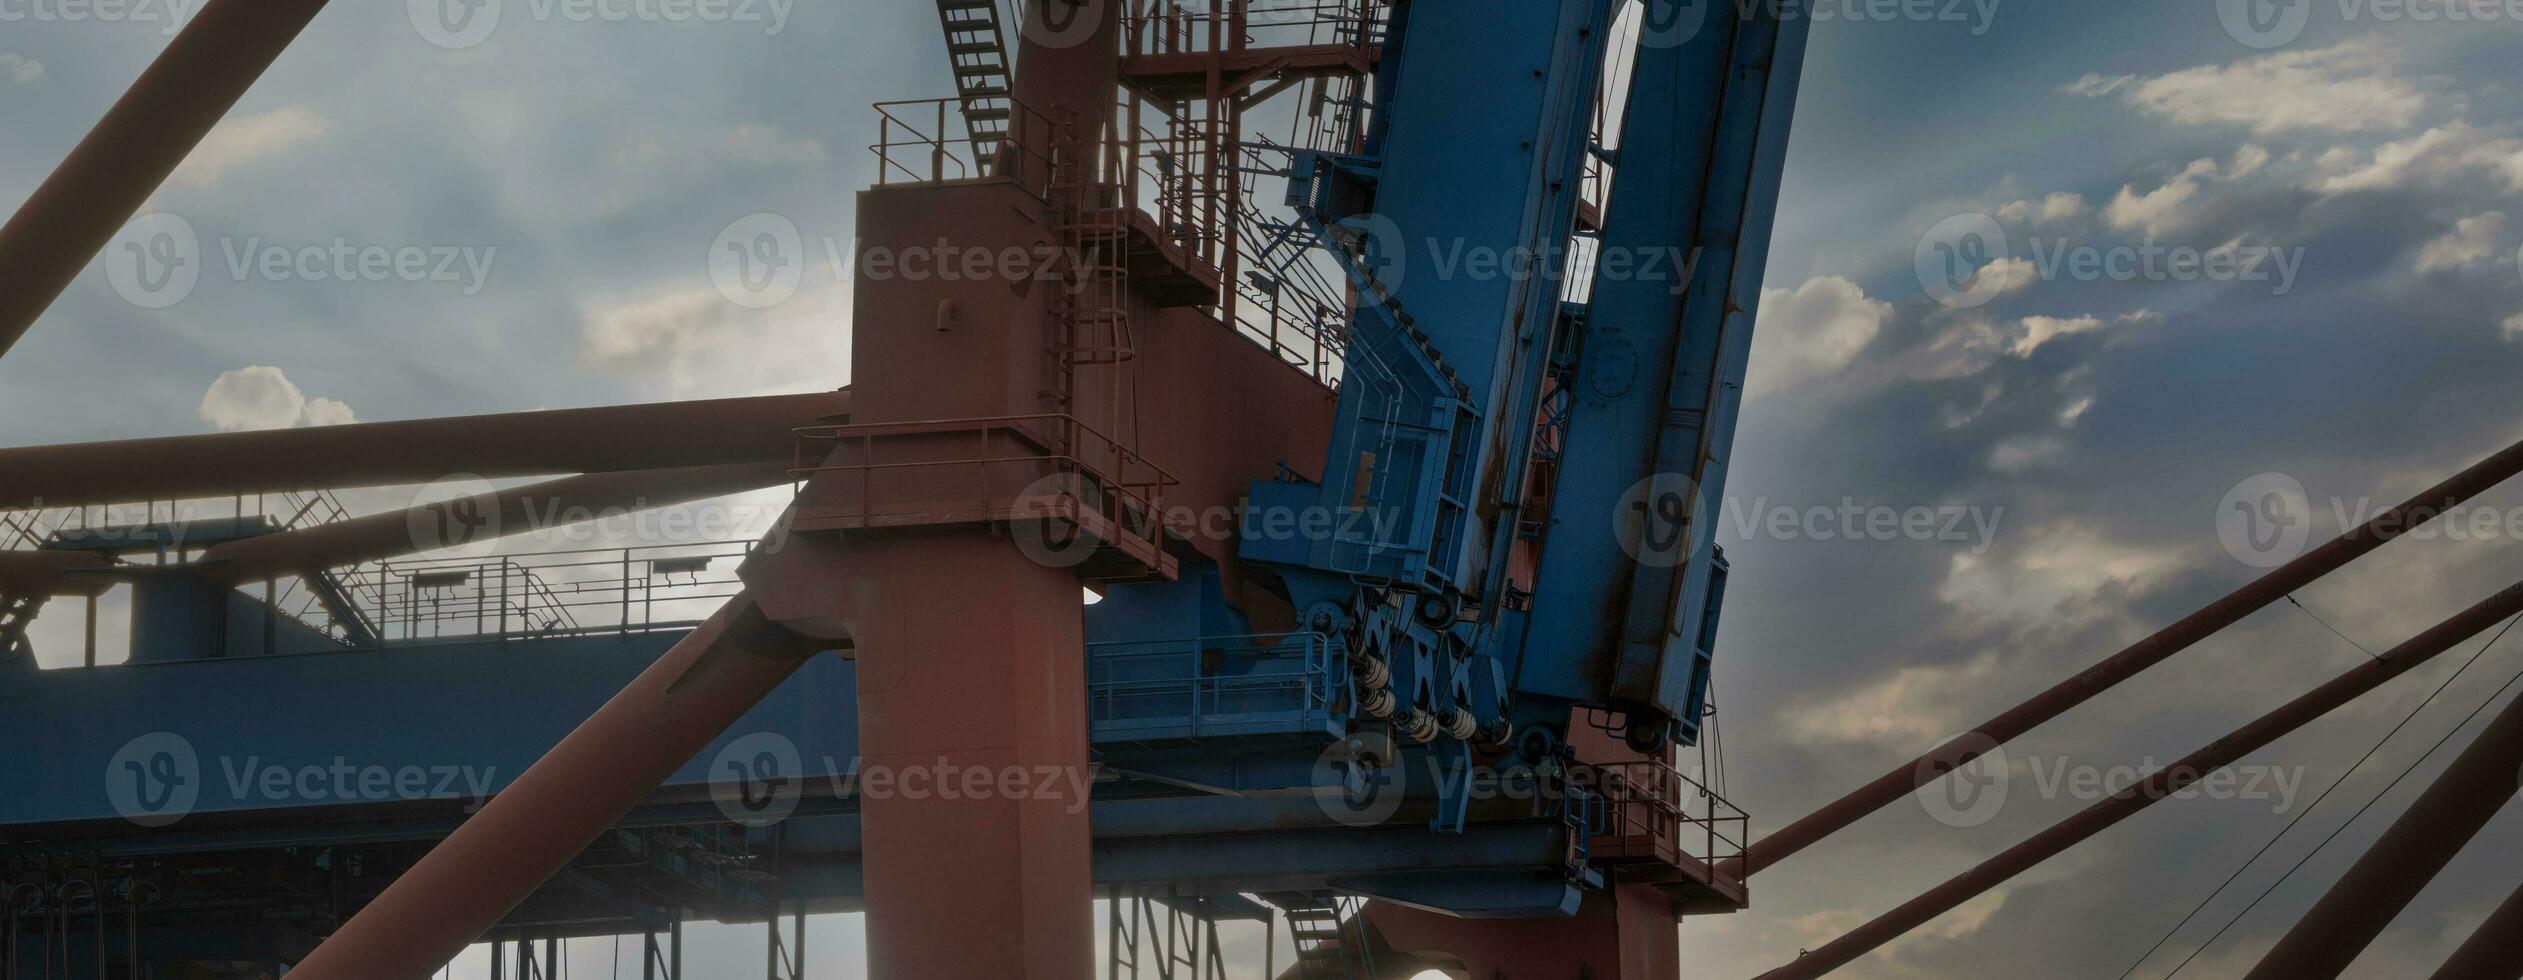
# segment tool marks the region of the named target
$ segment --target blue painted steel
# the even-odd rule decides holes
[[[14,670],[0,682],[0,740],[16,748],[0,759],[0,826],[124,821],[126,808],[189,793],[186,820],[258,812],[270,815],[340,806],[462,799],[503,788],[683,635],[669,631],[550,639],[390,645],[381,651],[169,662],[46,671]],[[668,792],[706,790],[715,753],[745,734],[773,731],[796,747],[804,779],[822,781],[847,770],[858,745],[852,662],[829,656],[816,660],[668,783]],[[415,793],[392,777],[417,766],[429,785]],[[341,766],[357,770],[348,784],[334,775]],[[386,784],[365,783],[372,771],[389,774]]]
[[[1806,18],[1778,22],[1767,6],[1741,22],[1730,4],[1706,6],[1709,22],[1683,45],[1642,47],[1633,80],[1602,249],[1642,254],[1679,246],[1694,254],[1687,291],[1644,277],[1595,284],[1565,436],[1565,465],[1554,493],[1536,592],[1515,681],[1517,688],[1578,703],[1605,703],[1651,719],[1673,718],[1685,739],[1697,736],[1691,692],[1705,687],[1701,650],[1718,562],[1712,536],[1732,442],[1805,45]],[[1669,560],[1638,560],[1670,541]]]

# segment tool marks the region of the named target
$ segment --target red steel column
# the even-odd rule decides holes
[[[1975,759],[1988,749],[2008,742],[2155,665],[2499,483],[2523,469],[2523,443],[2518,443],[2293,561],[1976,728],[1968,734],[1891,771],[1754,844],[1743,858],[1720,869],[1731,875],[1747,876],[1769,867]]]
[[[324,0],[210,0],[0,230],[0,357],[4,355],[324,6]]]
[[[2302,980],[2340,975],[2405,908],[2518,793],[2518,773],[2523,771],[2523,698],[2507,706],[2247,976],[2246,980]],[[2512,867],[2511,855],[2482,856],[2483,860]]]
[[[2523,980],[2523,889],[2519,889],[2495,911],[2429,980]]]
[[[1845,965],[2158,802],[2436,657],[2457,643],[2523,611],[2523,583],[2518,583],[2222,738],[2127,789],[2088,808],[1870,922],[1780,968],[1761,975],[1763,980],[1812,980]],[[2511,793],[2514,775],[2510,766],[2503,786]]]
[[[861,806],[869,976],[910,980],[1084,980],[1093,972],[1092,873],[1082,591],[1075,573],[1036,564],[1000,535],[978,526],[941,526],[798,540],[748,570],[767,614],[806,635],[848,635],[856,658],[861,752],[857,790]]]
[[[1426,961],[1460,960],[1463,974],[1482,980],[1665,980],[1682,975],[1678,930],[1670,898],[1650,885],[1622,884],[1607,890],[1588,892],[1577,915],[1566,919],[1473,920],[1371,901],[1362,911],[1376,931],[1394,949]]]
[[[295,980],[426,980],[481,936],[801,666],[814,650],[764,618],[750,596],[741,593],[665,655],[288,973]]]

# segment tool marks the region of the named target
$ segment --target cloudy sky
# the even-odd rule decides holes
[[[2314,541],[2523,436],[2523,222],[2522,23],[2392,19],[2345,0],[2303,0],[2309,20],[2277,37],[2230,30],[2203,0],[1993,1],[1918,20],[1839,18],[1816,26],[1725,525],[1736,570],[1718,682],[1730,793],[1770,829],[2248,580],[2257,571],[2221,543],[2217,520],[2244,481],[2273,472],[2303,489]],[[871,102],[949,90],[932,11],[906,3],[763,4],[749,22],[605,23],[518,1],[481,44],[434,45],[396,3],[329,9],[148,207],[181,218],[202,244],[201,279],[172,303],[130,301],[98,262],[0,366],[0,444],[22,444],[828,388],[848,382],[848,283],[818,266],[789,301],[763,311],[728,304],[711,285],[706,253],[730,221],[769,210],[846,249],[856,189],[873,178]],[[1690,976],[1747,977],[1874,915],[2083,805],[2073,789],[2046,788],[2063,770],[2168,762],[2364,657],[2320,621],[2377,651],[2522,576],[2515,514],[2501,540],[2403,541],[2015,745],[2006,804],[1986,825],[1957,829],[1907,801],[1760,878],[1753,911],[1683,927]],[[2257,757],[2293,796],[2169,802],[1844,972],[1849,977],[2116,977],[2468,658],[2470,647]],[[0,201],[22,199],[165,42],[163,23],[18,19],[0,26]],[[2160,977],[2523,668],[2522,638],[2493,650],[2140,972]],[[2388,978],[2440,959],[2513,884],[2510,861],[2468,860],[2426,893],[2355,975]],[[2395,790],[2182,973],[2237,976],[2413,793]],[[252,259],[335,243],[449,257],[427,274],[348,282]],[[1920,540],[1825,540],[1843,506],[1954,514],[1961,530]],[[2471,853],[2510,856],[2523,841],[2523,817],[2506,813]],[[818,938],[837,966],[854,946]]]

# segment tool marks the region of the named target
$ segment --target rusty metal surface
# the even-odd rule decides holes
[[[323,0],[210,0],[0,230],[0,357],[4,355],[325,5]]]
[[[848,417],[851,394],[841,392],[698,401],[0,449],[0,509],[83,506],[301,490],[418,484],[454,477],[503,478],[790,461],[795,428]]]
[[[2518,443],[2222,598],[2039,695],[1975,727],[1969,733],[1891,771],[1754,844],[1742,863],[1724,869],[1749,877],[1970,762],[1989,749],[2004,744],[2184,650],[2246,616],[2325,576],[2523,470],[2523,443]]]
[[[1875,919],[1777,969],[1761,975],[1762,980],[1811,980],[1841,967],[2184,789],[2201,779],[2433,659],[2461,641],[2523,611],[2523,583],[2518,583],[2227,735],[2131,787],[2097,803]],[[2501,783],[2507,796],[2513,792],[2515,773],[2510,765]],[[2282,974],[2290,978],[2332,975],[2306,972]]]

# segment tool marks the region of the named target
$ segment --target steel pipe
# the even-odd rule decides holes
[[[253,582],[476,543],[503,536],[564,526],[614,513],[644,510],[781,485],[790,481],[787,463],[752,464],[584,475],[422,505],[404,510],[232,542],[207,549],[198,560],[204,577],[225,583]]]
[[[289,973],[299,980],[426,980],[486,932],[800,667],[814,651],[762,615],[749,594],[738,594],[364,908]]]
[[[243,95],[324,6],[324,0],[209,0],[68,156],[0,228],[0,357],[16,342]]]
[[[0,450],[0,510],[230,497],[243,494],[429,483],[453,476],[504,478],[794,461],[796,428],[847,418],[852,400],[846,391],[143,439]]]
[[[2523,766],[2523,697],[2511,702],[2408,808],[2383,835],[2246,976],[2245,980],[2294,980],[2335,977],[2344,972],[2498,812],[2515,799]],[[2484,857],[2492,865],[2505,856]]]
[[[1987,751],[2044,724],[2262,608],[2323,577],[2523,470],[2523,443],[2517,443],[2201,609],[2058,685],[1976,727],[1970,732],[1895,769],[1755,843],[1744,856],[1721,865],[1721,872],[1738,877],[1754,874],[1843,829],[1922,786],[1933,783]]]
[[[1809,980],[1837,969],[2107,829],[2253,752],[2378,688],[2505,619],[2523,613],[2523,583],[2518,583],[2214,742],[2135,785],[2097,803],[1870,922],[1763,976],[1761,980]],[[2511,792],[2513,773],[2509,768],[2505,785]]]
[[[2432,976],[2429,980],[2523,980],[2523,888],[2518,888]]]

